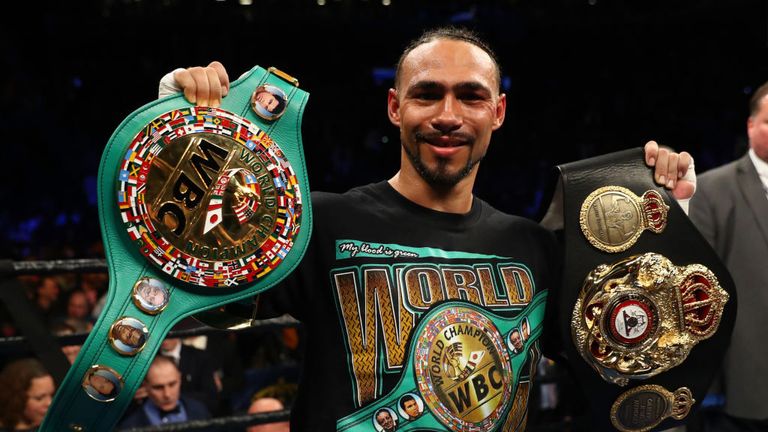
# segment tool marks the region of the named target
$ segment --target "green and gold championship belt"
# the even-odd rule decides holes
[[[575,379],[583,390],[590,409],[590,430],[636,432],[674,427],[685,421],[690,411],[695,410],[704,398],[719,368],[730,339],[736,315],[736,297],[732,278],[713,250],[669,194],[653,182],[652,169],[645,166],[642,149],[632,149],[559,166],[559,186],[562,193],[564,256],[563,285],[554,304],[561,319],[559,331]]]
[[[112,135],[103,154],[99,171],[99,212],[110,280],[106,306],[56,395],[40,430],[111,431],[129,405],[165,335],[182,318],[254,295],[274,286],[297,267],[305,251],[313,224],[300,128],[308,93],[298,88],[298,81],[279,70],[256,67],[233,83],[220,108],[192,106],[179,95],[152,102],[129,115]]]
[[[520,377],[526,367],[536,367],[535,344],[542,332],[547,292],[546,290],[535,295],[525,309],[514,318],[505,318],[469,302],[450,301],[433,306],[421,319],[413,332],[400,380],[392,391],[365,407],[337,422],[337,431],[485,431],[518,430],[525,422],[527,410],[526,397],[518,397],[520,392],[528,393],[529,387],[520,386]]]

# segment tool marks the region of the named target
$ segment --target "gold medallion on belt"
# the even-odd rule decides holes
[[[640,198],[628,189],[620,186],[607,186],[594,190],[582,203],[579,222],[583,233],[591,244],[602,251],[614,253],[626,250],[634,244],[645,229],[657,233],[662,232],[666,225],[669,208],[659,193],[652,190],[646,191]]]
[[[573,340],[581,356],[607,381],[623,386],[631,379],[646,379],[676,366],[683,362],[697,343],[710,337],[716,332],[729,295],[720,285],[714,274],[703,265],[676,266],[668,259],[656,253],[648,253],[625,259],[611,265],[601,264],[587,276],[573,310],[571,326]]]

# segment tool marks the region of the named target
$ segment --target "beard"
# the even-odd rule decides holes
[[[421,158],[417,147],[415,151],[403,144],[401,144],[412,165],[420,176],[431,186],[438,188],[449,188],[454,186],[469,175],[473,168],[483,159],[484,154],[474,161],[470,155],[465,165],[457,171],[453,172],[448,172],[448,161],[444,159],[438,159],[436,168],[431,169],[425,165]],[[433,134],[424,134],[419,132],[415,132],[413,142],[427,142],[432,135],[436,137],[443,135],[439,133]],[[472,145],[474,138],[465,134],[457,134],[458,137]]]

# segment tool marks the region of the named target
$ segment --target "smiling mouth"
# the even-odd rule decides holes
[[[467,145],[472,142],[472,137],[460,132],[454,132],[449,134],[435,133],[421,133],[417,132],[414,137],[419,141],[424,142],[435,147],[440,147],[444,148],[457,147]]]

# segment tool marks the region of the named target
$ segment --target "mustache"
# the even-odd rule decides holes
[[[449,133],[443,133],[439,131],[431,131],[427,132],[419,131],[414,131],[414,138],[419,141],[425,141],[430,142],[438,139],[443,137],[447,137],[452,140],[458,141],[464,143],[470,143],[474,142],[475,138],[473,135],[463,132],[458,131],[454,131]]]

